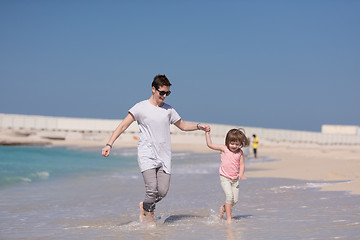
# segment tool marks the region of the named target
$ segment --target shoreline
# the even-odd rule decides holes
[[[320,181],[330,182],[335,181],[342,181],[339,183],[332,183],[322,186],[320,190],[327,191],[346,191],[352,194],[360,194],[360,147],[354,146],[307,146],[299,145],[289,146],[274,145],[262,143],[261,138],[258,150],[258,157],[267,156],[279,160],[274,162],[256,164],[249,167],[252,171],[246,171],[246,177],[257,177],[286,178],[292,179]],[[111,134],[107,133],[90,138],[83,137],[69,138],[50,138],[36,138],[31,136],[18,134],[0,136],[0,145],[29,145],[52,146],[60,146],[82,148],[99,148],[99,153]],[[172,135],[172,150],[176,152],[215,153],[206,146],[205,137],[188,134],[184,136]],[[137,133],[129,133],[121,135],[114,144],[114,148],[137,148]],[[214,137],[213,142],[218,144],[223,142],[223,137]],[[252,153],[252,149],[250,149],[250,154]]]
[[[246,167],[252,171],[248,171],[244,174],[249,178],[253,177],[260,178],[284,178],[311,181],[323,181],[329,183],[321,187],[321,191],[345,191],[356,195],[360,194],[360,148],[340,147],[336,148],[326,147],[299,147],[277,146],[264,146],[260,145],[258,149],[258,156],[268,156],[279,161],[260,163]],[[191,152],[203,154],[208,153],[215,153],[216,151],[210,149],[205,144],[182,144],[172,143],[172,152]],[[118,142],[113,146],[119,149],[124,148],[137,148],[137,142]],[[87,146],[92,148],[99,147],[99,153],[103,145]],[[85,145],[77,147],[86,147]]]

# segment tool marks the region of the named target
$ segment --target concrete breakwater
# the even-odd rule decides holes
[[[64,141],[68,140],[91,141],[100,144],[105,143],[121,120],[73,118],[44,116],[11,114],[0,114],[0,144],[32,144],[48,144],[52,141]],[[243,128],[250,139],[254,133],[260,138],[260,145],[299,146],[360,146],[360,136],[340,134],[327,134],[315,132],[264,128],[216,124],[210,123],[214,143],[215,142],[222,143],[228,130],[232,128]],[[204,135],[202,131],[184,132],[172,125],[170,128],[172,136],[172,143],[181,144],[204,144]],[[138,128],[137,124],[132,124],[121,137],[120,141],[133,143],[137,141]]]

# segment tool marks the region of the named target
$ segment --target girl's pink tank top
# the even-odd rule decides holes
[[[242,150],[236,153],[234,153],[227,149],[227,151],[221,154],[221,164],[219,170],[220,175],[231,179],[235,179],[238,178],[239,171],[240,165],[240,159],[242,154]]]

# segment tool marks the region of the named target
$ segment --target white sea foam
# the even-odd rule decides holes
[[[346,222],[348,220],[344,220],[342,219],[340,220],[333,220],[334,223],[341,222]]]
[[[323,183],[307,183],[305,187],[306,188],[320,188],[324,186],[331,185],[332,183],[325,182]]]
[[[50,173],[45,171],[41,171],[43,172],[38,172],[34,175],[37,177],[43,180],[45,180],[49,178],[50,177]]]
[[[333,184],[334,183],[324,182],[322,183],[307,183],[304,185],[286,185],[273,188],[271,188],[272,191],[279,192],[283,192],[289,189],[290,190],[297,190],[306,189],[317,188],[321,188],[321,187]]]
[[[348,226],[359,225],[360,225],[360,222],[353,222],[355,223],[351,223],[347,224]]]
[[[21,181],[26,183],[30,183],[33,181],[29,178],[20,178]]]

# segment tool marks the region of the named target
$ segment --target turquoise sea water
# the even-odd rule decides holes
[[[138,167],[135,154],[121,155],[115,155],[110,158],[105,158],[100,155],[100,151],[87,151],[76,149],[71,149],[63,147],[50,147],[16,146],[2,146],[0,149],[0,188],[21,183],[26,184],[41,181],[48,181],[54,179],[76,176],[94,174],[100,174],[105,172],[118,171],[122,169]]]

